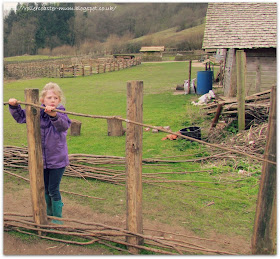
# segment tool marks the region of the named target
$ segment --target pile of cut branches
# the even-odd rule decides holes
[[[233,147],[237,150],[248,153],[249,154],[264,154],[265,149],[267,140],[267,137],[268,123],[264,123],[259,125],[251,126],[249,130],[243,131],[237,134],[232,137],[227,139],[224,143],[225,145],[229,145]]]
[[[134,254],[128,247],[133,247],[137,249],[151,252],[155,254],[175,255],[176,254],[201,254],[201,253],[210,255],[221,254],[233,255],[234,253],[226,251],[221,251],[205,247],[205,242],[210,246],[216,243],[216,240],[202,238],[180,234],[148,229],[143,231],[151,234],[138,234],[121,228],[93,222],[85,222],[75,219],[63,218],[64,224],[60,225],[53,224],[47,225],[39,225],[33,222],[32,215],[25,215],[17,213],[12,213],[6,212],[4,215],[4,231],[15,231],[30,235],[37,236],[43,239],[72,244],[81,245],[88,245],[98,243],[123,252]],[[127,242],[126,237],[137,237],[143,240],[143,244],[139,245],[135,245]],[[48,216],[48,219],[59,219],[59,218]],[[50,234],[58,234],[55,238]],[[40,235],[37,233],[44,233]]]
[[[125,185],[126,178],[125,171],[125,158],[126,157],[93,155],[87,154],[69,154],[70,165],[66,167],[64,175],[67,176],[88,179],[94,179],[118,185]],[[9,170],[18,171],[18,169],[24,169],[24,171],[28,171],[28,148],[11,146],[4,146],[4,172],[9,174]],[[143,183],[154,185],[157,183],[176,183],[197,182],[190,180],[170,180],[166,175],[183,174],[187,174],[203,172],[209,173],[213,170],[190,171],[186,171],[183,167],[182,170],[176,172],[167,170],[168,171],[162,172],[142,173],[142,177]],[[170,164],[191,162],[190,163],[206,161],[209,160],[216,160],[220,158],[224,159],[233,155],[223,153],[217,153],[208,156],[177,160],[155,159],[143,159],[143,166],[158,168],[161,164],[166,169],[171,169],[166,165]]]
[[[267,121],[269,113],[270,103],[270,96],[271,90],[267,90],[259,93],[254,94],[245,98],[245,115],[246,119],[254,120],[255,123],[261,123]],[[236,117],[238,112],[237,110],[238,106],[237,98],[231,98],[227,99],[219,97],[220,100],[213,103],[209,103],[209,104],[202,108],[206,113],[207,115],[216,114],[218,104],[223,104],[223,109],[221,113],[224,116],[232,117]]]

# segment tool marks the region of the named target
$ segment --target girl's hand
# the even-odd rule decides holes
[[[45,111],[44,109],[45,114],[46,112],[49,116],[56,117],[57,113],[51,110],[55,109],[55,107],[51,106],[46,106]]]
[[[18,106],[18,102],[17,104],[18,100],[14,98],[10,98],[8,102],[10,104],[8,105],[14,106]]]

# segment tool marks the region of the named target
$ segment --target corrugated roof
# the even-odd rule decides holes
[[[144,47],[143,47],[139,50],[142,51],[164,51],[164,46],[146,46]]]
[[[270,47],[277,48],[277,3],[257,3],[245,2],[241,3],[235,2],[228,2],[224,3],[209,3],[206,18],[206,23],[202,49],[215,48],[268,48]]]

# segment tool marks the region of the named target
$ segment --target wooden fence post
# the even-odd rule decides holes
[[[28,150],[28,164],[30,180],[31,194],[32,203],[33,211],[33,218],[35,223],[40,224],[47,224],[47,219],[45,198],[44,194],[45,192],[44,188],[43,165],[42,146],[41,142],[40,121],[40,108],[36,108],[28,105],[26,108],[26,122],[27,128]],[[39,104],[39,89],[25,89],[25,101],[29,103]]]
[[[256,254],[269,255],[276,254],[276,230],[277,226],[276,222],[277,218],[276,214],[277,210],[276,203],[276,193],[277,189],[276,186],[277,182],[276,173],[276,165],[268,162],[263,162],[262,172],[261,177],[258,196],[255,218],[254,228],[252,240],[252,254]],[[268,160],[276,162],[276,133],[276,86],[273,86],[271,93],[271,100],[269,118],[268,127],[267,140],[264,158]]]
[[[190,94],[191,84],[191,74],[192,64],[192,60],[189,60],[189,77],[188,81],[189,85],[188,92],[187,94]]]
[[[246,77],[246,53],[242,50],[237,50],[236,53],[236,63],[237,83],[237,90],[238,110],[238,130],[240,131],[245,129],[245,97]]]
[[[126,138],[126,190],[127,198],[126,196],[127,211],[126,220],[127,230],[131,231],[135,233],[143,234],[142,209],[142,143],[143,129],[142,127],[131,123],[127,123]],[[130,120],[142,123],[143,117],[143,81],[129,81],[127,84],[127,119]],[[135,245],[143,244],[143,239],[139,237],[127,237],[127,242]],[[129,251],[136,253],[138,253],[139,249],[132,247],[128,247]]]
[[[76,77],[76,69],[75,65],[72,66],[73,72],[73,77]]]
[[[64,64],[62,64],[60,70],[60,77],[64,78]]]

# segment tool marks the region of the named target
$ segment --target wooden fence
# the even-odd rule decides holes
[[[136,57],[132,59],[108,58],[91,59],[81,60],[80,61],[71,59],[65,60],[52,61],[48,61],[16,63],[10,63],[4,64],[4,78],[7,79],[38,78],[43,77],[56,78],[61,77],[61,78],[81,76],[89,76],[89,75],[116,71],[134,66],[141,64],[141,57]]]
[[[64,64],[61,66],[59,71],[60,77],[67,77],[86,76],[90,75],[116,71],[134,66],[141,64],[141,59],[136,57],[137,58],[131,59],[123,59],[117,58],[119,59],[113,58],[108,59],[102,58],[97,59],[99,60],[92,60],[87,64],[81,64],[66,66]]]
[[[257,204],[254,231],[252,241],[252,254],[258,254],[267,255],[276,253],[276,156],[276,86],[272,87],[269,121],[269,127],[265,154],[263,158],[221,145],[209,143],[162,128],[142,123],[143,117],[143,81],[129,81],[127,84],[127,119],[115,116],[101,116],[54,110],[58,112],[79,116],[103,119],[117,119],[127,123],[126,134],[126,202],[127,208],[126,219],[127,227],[125,231],[130,234],[126,239],[126,243],[121,243],[127,245],[129,251],[134,254],[138,254],[143,247],[144,240],[143,231],[142,204],[142,146],[143,138],[142,127],[147,127],[158,130],[200,143],[205,145],[243,155],[259,161],[264,161],[263,165]],[[42,106],[38,105],[39,95],[39,89],[25,89],[25,95],[26,103],[18,102],[27,105],[26,113],[28,148],[28,156],[30,183],[32,195],[33,219],[36,225],[43,226],[47,224],[46,205],[43,198],[44,193],[43,180],[43,164],[40,143],[40,128],[39,117]],[[172,248],[179,252],[181,251],[173,244]],[[38,230],[38,233],[41,237],[44,230]]]

